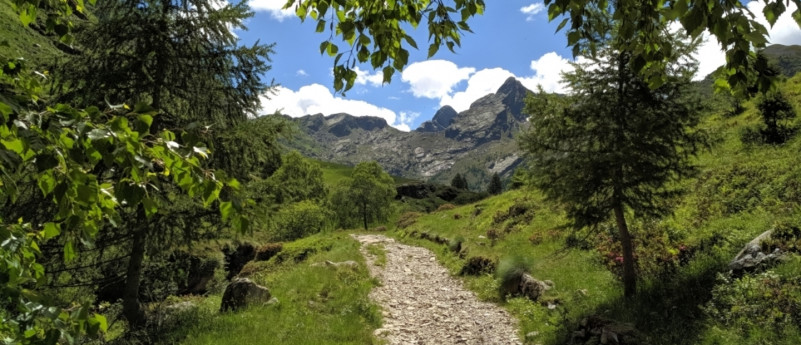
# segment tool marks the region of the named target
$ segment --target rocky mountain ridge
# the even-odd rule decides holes
[[[424,123],[416,131],[402,132],[390,126],[381,118],[366,116],[357,117],[342,113],[326,116],[320,114],[291,119],[302,132],[300,136],[287,144],[305,155],[322,160],[352,165],[362,161],[375,160],[391,174],[411,178],[446,183],[457,173],[465,175],[472,189],[477,190],[483,189],[493,172],[508,177],[522,160],[513,135],[527,124],[527,115],[523,114],[524,100],[529,91],[516,79],[509,77],[495,93],[487,95],[475,101],[468,110],[458,113],[453,108],[446,106],[440,109],[431,120]]]

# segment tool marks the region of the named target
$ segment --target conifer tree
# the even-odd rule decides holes
[[[566,203],[568,215],[576,228],[593,227],[611,218],[616,222],[623,251],[623,278],[625,296],[632,296],[636,291],[636,278],[633,248],[626,218],[632,214],[639,217],[665,215],[670,209],[667,200],[678,193],[671,183],[691,174],[694,170],[690,160],[704,141],[702,133],[693,129],[700,119],[691,102],[686,99],[685,90],[695,66],[687,62],[672,61],[665,66],[670,79],[658,88],[651,88],[632,66],[632,53],[616,49],[613,37],[590,63],[574,65],[576,70],[564,75],[572,94],[567,96],[539,93],[527,105],[531,125],[529,131],[523,135],[520,143],[531,159],[531,179],[534,185],[544,191],[548,198]],[[682,47],[682,41],[674,40],[674,49],[692,49],[692,45]]]
[[[76,32],[77,46],[81,53],[66,64],[57,87],[59,98],[83,107],[147,103],[158,111],[151,124],[154,130],[181,128],[189,129],[188,136],[173,139],[179,143],[187,139],[202,139],[215,154],[209,165],[230,171],[232,176],[243,178],[254,172],[258,174],[277,157],[276,128],[280,131],[281,125],[261,120],[247,120],[255,115],[260,106],[259,97],[271,87],[261,80],[269,68],[267,62],[273,46],[256,43],[249,47],[241,46],[232,30],[243,27],[243,21],[252,15],[246,3],[231,4],[214,0],[112,0],[99,2],[95,11],[96,19],[85,22]],[[124,273],[123,314],[132,326],[144,323],[144,314],[139,303],[140,287],[145,268],[145,250],[162,251],[169,247],[166,243],[191,239],[191,230],[175,236],[166,233],[179,228],[195,228],[184,223],[198,221],[210,213],[190,205],[163,221],[148,221],[142,208],[128,210],[126,230],[129,241],[122,247],[129,257]],[[164,199],[170,194],[170,189],[162,189]],[[160,241],[148,240],[157,235]]]
[[[500,178],[498,174],[494,173],[491,178],[490,183],[488,186],[487,191],[489,194],[494,195],[500,194],[503,190],[503,186]]]

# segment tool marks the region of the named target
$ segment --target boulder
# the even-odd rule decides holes
[[[519,293],[533,301],[537,301],[539,298],[545,291],[550,289],[551,287],[542,281],[538,280],[534,278],[530,275],[524,273],[521,277],[519,285]]]
[[[772,253],[764,253],[762,250],[762,242],[771,238],[773,230],[768,230],[758,236],[746,244],[744,247],[729,264],[729,268],[735,276],[747,271],[752,271],[760,267],[763,267],[772,263],[778,260],[783,256],[783,252],[777,248]]]
[[[247,278],[235,278],[226,288],[223,295],[220,310],[221,312],[230,311],[234,311],[253,304],[265,304],[271,301],[271,295],[269,290],[265,287],[259,285]]]

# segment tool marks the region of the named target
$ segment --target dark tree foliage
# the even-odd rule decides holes
[[[503,192],[503,187],[502,182],[498,174],[494,172],[491,179],[486,192],[492,195],[496,195],[499,194]]]
[[[396,194],[396,190],[394,181],[375,161],[359,163],[354,169],[351,178],[332,194],[332,206],[339,218],[341,226],[353,226],[361,223],[366,231],[370,222],[379,221],[385,221],[391,212],[391,204]]]
[[[260,96],[271,87],[261,80],[270,67],[266,64],[272,45],[240,46],[232,30],[243,27],[243,21],[252,15],[245,3],[231,4],[208,0],[113,0],[100,2],[95,10],[96,18],[82,23],[75,32],[77,47],[81,52],[61,70],[59,82],[55,84],[58,97],[83,107],[146,103],[158,110],[151,126],[156,130],[182,128],[188,131],[184,135],[173,139],[179,144],[185,141],[204,141],[211,149],[197,148],[204,157],[209,152],[217,153],[208,165],[230,171],[230,176],[246,180],[251,174],[265,178],[278,167],[279,152],[276,139],[287,127],[273,119],[252,119],[260,107]],[[116,232],[123,241],[101,251],[129,258],[123,272],[109,269],[108,274],[126,277],[122,294],[124,316],[133,327],[144,323],[144,313],[140,305],[142,277],[146,274],[148,257],[155,258],[173,245],[202,237],[203,224],[219,223],[219,217],[204,210],[199,203],[174,199],[174,189],[161,187],[159,198],[170,201],[171,206],[163,210],[164,219],[146,219],[143,207],[126,209],[124,230]],[[114,175],[115,171],[101,172]]]
[[[793,130],[788,122],[796,117],[796,112],[781,92],[775,91],[766,94],[762,96],[757,105],[766,127],[762,132],[763,139],[766,143],[773,144],[780,144],[786,142],[790,137]]]
[[[657,88],[651,88],[630,65],[632,54],[610,48],[602,50],[589,64],[577,64],[575,71],[566,74],[565,79],[573,92],[569,97],[540,93],[528,101],[527,110],[531,115],[531,128],[521,137],[520,144],[529,155],[531,166],[531,181],[551,199],[565,203],[569,217],[577,228],[592,227],[609,219],[612,213],[618,226],[624,257],[624,278],[625,296],[632,296],[636,290],[636,279],[633,250],[625,218],[631,210],[637,217],[665,215],[670,209],[668,201],[678,193],[671,183],[691,174],[694,170],[690,160],[704,142],[704,136],[693,129],[700,117],[685,94],[694,66],[686,64],[674,63],[668,66],[670,79]]]
[[[461,174],[457,173],[451,181],[451,186],[458,189],[468,190],[469,189],[468,184],[465,177]]]

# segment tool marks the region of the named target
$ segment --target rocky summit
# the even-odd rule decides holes
[[[517,79],[509,78],[495,93],[487,95],[477,100],[466,110],[459,113],[449,106],[442,107],[431,119],[412,132],[402,132],[390,126],[381,118],[366,116],[358,117],[346,114],[337,114],[326,116],[319,114],[292,119],[302,131],[300,137],[287,144],[305,155],[326,161],[353,165],[363,161],[375,160],[393,175],[447,184],[456,173],[466,176],[471,189],[478,190],[485,187],[493,173],[508,177],[522,160],[514,138],[515,133],[527,125],[527,115],[523,113],[524,99],[529,91]]]

